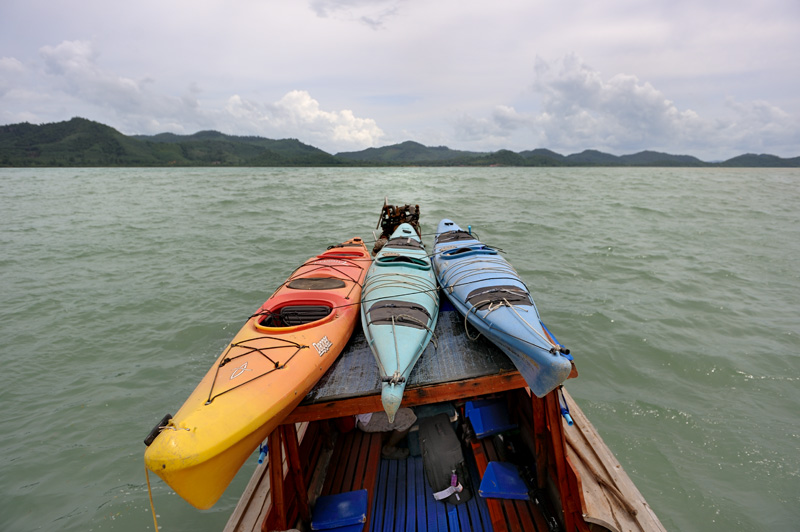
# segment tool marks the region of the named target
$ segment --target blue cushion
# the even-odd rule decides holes
[[[311,530],[324,530],[335,529],[344,532],[356,532],[362,530],[365,522],[368,503],[368,494],[366,489],[319,497],[314,508],[311,526]]]

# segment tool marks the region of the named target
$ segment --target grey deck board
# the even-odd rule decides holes
[[[509,358],[490,342],[482,337],[475,341],[469,339],[465,333],[463,317],[448,304],[443,304],[444,309],[440,311],[433,341],[428,346],[411,372],[407,388],[458,381],[517,370]],[[380,392],[381,386],[377,365],[361,328],[357,327],[348,344],[337,360],[306,397],[302,404],[309,404],[375,394]],[[473,336],[478,333],[472,328],[470,332]]]

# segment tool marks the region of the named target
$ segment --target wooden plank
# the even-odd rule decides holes
[[[407,486],[404,481],[407,477],[407,460],[393,460],[397,465],[397,485],[395,495],[395,505],[396,509],[395,514],[396,518],[394,529],[398,532],[403,532],[406,526],[407,512],[407,497],[408,493]]]
[[[522,525],[524,518],[519,513],[518,508],[514,500],[506,499],[487,499],[499,503],[505,517],[504,518],[509,530],[513,532],[527,530]],[[494,461],[499,461],[497,453],[491,439],[487,438],[483,440],[486,457],[489,462]]]
[[[375,523],[376,530],[380,530],[383,525],[383,519],[384,513],[382,509],[386,502],[386,494],[385,490],[376,495],[376,482],[380,470],[381,433],[368,433],[358,430],[352,430],[344,434],[341,434],[334,448],[321,494],[327,495],[362,489],[366,489],[368,493],[368,508],[373,509],[367,515],[364,530],[370,530],[371,523]]]
[[[267,498],[269,492],[268,467],[266,462],[257,466],[236,507],[229,518],[223,532],[237,532],[241,530],[252,530],[254,526],[250,525],[252,518],[248,519],[254,511],[260,513]]]
[[[474,522],[480,522],[481,526],[481,530],[486,530],[487,532],[491,532],[491,519],[486,501],[479,495],[479,487],[481,480],[481,476],[476,466],[474,454],[471,453],[466,457],[470,475],[472,479],[474,498],[474,502],[478,512],[479,518]]]
[[[557,396],[558,388],[545,396],[546,418],[550,432],[553,451],[553,460],[556,472],[556,481],[561,501],[564,525],[567,530],[572,530],[576,529],[576,514],[579,510],[580,502],[575,500],[570,492],[568,477],[569,473],[566,456],[566,444],[561,422],[562,418]],[[579,515],[577,519],[582,519]]]
[[[342,456],[343,456],[345,446],[343,443],[348,434],[343,435],[339,435],[339,440],[334,447],[330,463],[329,470],[325,477],[321,494],[323,495],[327,495],[340,492],[336,489],[334,489],[334,482],[343,474],[341,471],[343,460]]]
[[[429,530],[445,531],[448,530],[448,518],[446,505],[440,503],[434,499],[433,495],[433,491],[431,489],[430,499],[434,501],[433,504],[433,509],[435,516],[436,528],[430,529]]]
[[[563,389],[574,423],[570,428],[564,421],[562,427],[567,443],[566,453],[572,466],[580,480],[580,488],[582,495],[582,511],[587,522],[599,524],[613,531],[645,531],[665,532],[664,527],[600,436],[570,395]]]
[[[281,440],[279,431],[276,429],[268,436],[269,456],[270,483],[272,487],[272,510],[270,514],[272,517],[272,522],[278,529],[283,530],[287,529],[286,516],[286,506],[283,489],[283,476]]]
[[[397,508],[397,499],[396,495],[397,487],[397,460],[387,460],[383,462],[387,464],[386,488],[385,505],[384,507],[387,518],[384,519],[383,532],[393,532],[394,522],[398,515]]]
[[[413,388],[406,388],[403,399],[403,406],[415,406],[446,401],[455,401],[468,398],[522,388],[527,386],[521,375],[517,371],[466,380]],[[382,410],[381,397],[379,393],[373,395],[298,406],[284,421],[285,424],[316,420],[329,419],[369,412],[376,412]]]
[[[361,437],[359,438],[357,451],[354,454],[357,458],[353,468],[352,480],[345,483],[351,486],[352,491],[364,488],[364,479],[368,463],[369,452],[371,441],[369,434],[358,431]]]
[[[426,530],[427,523],[426,506],[426,498],[425,494],[427,481],[426,481],[423,469],[423,461],[421,457],[412,457],[413,465],[415,472],[416,506],[417,510],[416,512],[417,530]]]
[[[545,489],[548,466],[547,437],[548,433],[546,424],[545,405],[543,400],[530,393],[530,398],[532,409],[532,414],[534,441],[534,447],[538,488]]]
[[[433,496],[433,491],[429,483],[425,481],[424,486],[424,490],[426,518],[426,530],[432,531],[437,530],[441,530],[437,522],[436,502]],[[424,469],[424,463],[423,465],[423,471]]]
[[[269,466],[269,461],[265,460],[263,464],[257,465],[253,474],[239,502],[230,517],[223,532],[251,532],[255,530],[260,530],[262,525],[271,506],[271,494]],[[301,457],[304,462],[315,462],[321,443],[321,439],[314,436],[318,433],[318,426],[305,423],[296,426],[297,438],[302,441],[300,448]],[[307,476],[310,478],[312,471],[309,471]],[[306,438],[307,433],[310,437]]]
[[[482,532],[484,529],[484,524],[482,521],[478,502],[480,498],[477,487],[480,483],[480,479],[472,478],[472,486],[470,486],[472,493],[472,498],[466,504],[466,510],[470,526],[464,530],[471,530],[474,532]]]
[[[375,499],[375,490],[380,460],[380,456],[382,444],[381,434],[377,433],[369,433],[364,436],[368,443],[367,452],[366,467],[361,486],[358,489],[368,489],[368,507],[372,509],[372,504]],[[369,530],[370,526],[371,514],[369,514],[365,523],[364,530]]]
[[[373,506],[374,511],[372,517],[373,522],[371,530],[378,532],[383,530],[384,520],[391,520],[384,510],[386,506],[386,483],[379,480],[384,479],[388,474],[388,465],[387,461],[381,461],[378,476],[378,480],[375,496],[375,503]]]
[[[296,493],[294,499],[298,506],[299,514],[301,519],[309,523],[311,519],[306,487],[304,480],[304,474],[301,465],[300,454],[295,427],[291,425],[281,425],[281,430],[289,465],[289,473],[293,481]]]
[[[459,524],[459,516],[457,507],[447,503],[444,505],[447,517],[448,528],[450,532],[461,532]],[[463,531],[467,532],[467,530]]]
[[[535,512],[535,508],[532,508],[529,501],[515,500],[517,501],[513,501],[522,529],[527,531],[532,530],[536,530],[533,515]]]
[[[405,481],[406,491],[406,506],[405,529],[408,532],[414,532],[417,511],[416,474],[416,470],[413,459],[408,459],[406,462],[406,477]]]
[[[546,532],[549,528],[546,520],[540,508],[532,502],[531,505],[532,510],[531,513],[536,526],[535,530],[539,531]],[[542,504],[546,504],[546,502],[542,500]]]
[[[503,507],[500,500],[488,498],[486,501],[492,527],[495,532],[507,532],[508,528]],[[473,439],[472,444],[473,452],[479,473],[482,479],[490,459],[487,454],[488,448],[488,442],[480,440]]]
[[[475,530],[470,526],[469,501],[457,506],[458,519],[459,525],[459,529],[465,532],[469,531],[471,532]]]
[[[360,479],[356,480],[356,471],[363,460],[360,454],[362,442],[365,440],[363,432],[355,430],[348,432],[349,440],[349,447],[343,456],[344,468],[344,473],[341,479],[341,483],[338,488],[338,492],[341,493],[353,490],[356,483],[360,483]]]

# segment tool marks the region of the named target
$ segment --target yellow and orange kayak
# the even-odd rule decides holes
[[[151,436],[145,455],[146,467],[157,474],[185,500],[199,509],[209,509],[219,498],[246,459],[298,404],[336,359],[350,337],[359,318],[363,278],[372,261],[361,238],[354,238],[308,260],[290,276],[247,322],[232,340],[174,417],[164,419]]]

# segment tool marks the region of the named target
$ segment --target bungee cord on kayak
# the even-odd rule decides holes
[[[230,344],[224,354],[227,355],[233,348],[243,348],[245,351],[234,356],[226,356],[218,363],[206,405],[211,404],[214,399],[229,392],[277,370],[283,369],[302,349],[308,349],[309,346],[300,344],[286,339],[272,336],[261,336]],[[214,395],[214,388],[216,384],[220,369],[233,361],[253,353],[257,352],[272,363],[275,366],[270,370],[256,375],[250,379],[241,382],[235,386]],[[295,347],[294,352],[282,363],[271,358],[264,351],[290,348]],[[262,340],[273,340],[286,343],[288,345],[267,347],[251,346],[247,345],[247,342],[259,341]],[[242,371],[248,370],[245,366]]]

